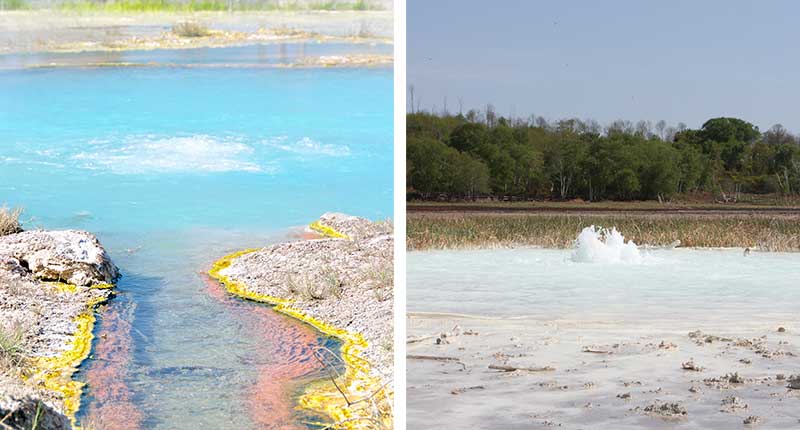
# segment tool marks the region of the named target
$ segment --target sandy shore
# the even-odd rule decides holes
[[[455,315],[410,314],[408,318],[408,428],[493,428],[528,429],[563,428],[664,429],[797,428],[800,418],[800,363],[798,346],[800,328],[794,315],[732,315],[722,319],[690,314],[666,320],[625,321],[608,319],[556,320],[475,318]]]
[[[96,307],[112,296],[111,284],[119,273],[94,235],[79,231],[29,231],[0,237],[0,335],[2,346],[0,353],[0,417],[6,417],[3,423],[14,428],[31,428],[36,421],[40,429],[68,428],[80,405],[83,384],[71,378],[91,351]]]
[[[237,46],[256,44],[290,42],[301,40],[312,42],[338,42],[368,44],[375,43],[392,43],[393,28],[391,11],[291,12],[271,12],[133,13],[68,13],[43,11],[12,11],[0,12],[0,53],[113,51]],[[210,31],[205,37],[181,37],[172,32],[174,25],[186,22],[199,23]]]
[[[326,214],[309,226],[325,238],[284,243],[261,249],[241,251],[219,260],[210,271],[211,276],[221,281],[231,293],[249,299],[275,305],[275,309],[308,323],[324,334],[337,338],[342,343],[339,353],[321,349],[316,356],[329,370],[331,379],[308,388],[299,400],[300,406],[329,416],[335,428],[363,428],[392,427],[393,337],[393,239],[391,223],[374,223],[364,219],[340,214]],[[335,369],[345,368],[343,374]]]

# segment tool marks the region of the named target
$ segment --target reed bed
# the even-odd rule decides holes
[[[800,216],[736,215],[632,214],[499,214],[450,213],[440,214],[408,214],[407,229],[407,248],[411,250],[440,249],[485,248],[531,246],[554,248],[570,248],[579,232],[586,226],[616,227],[623,235],[641,245],[666,246],[679,239],[681,247],[733,247],[750,248],[769,251],[800,251]]]

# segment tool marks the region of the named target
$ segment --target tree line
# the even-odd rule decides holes
[[[407,182],[410,198],[443,198],[470,199],[482,196],[498,196],[528,199],[642,200],[667,199],[678,193],[713,192],[727,201],[736,199],[742,193],[777,193],[792,195],[800,194],[800,140],[779,124],[762,133],[753,124],[738,118],[713,118],[705,122],[700,129],[691,129],[682,124],[672,127],[661,121],[655,124],[645,121],[634,123],[622,120],[603,126],[592,120],[567,119],[551,122],[539,116],[526,119],[498,117],[490,104],[484,113],[472,110],[464,114],[417,112],[407,114]]]

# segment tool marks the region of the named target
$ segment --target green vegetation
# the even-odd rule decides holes
[[[494,213],[490,214],[409,214],[407,226],[407,247],[411,250],[434,249],[481,248],[521,246],[539,246],[551,248],[569,248],[581,230],[590,225],[609,227],[614,226],[634,242],[654,246],[666,246],[679,239],[685,247],[749,247],[772,251],[800,251],[800,223],[797,216],[710,215],[654,214],[503,214]]]
[[[18,376],[24,372],[27,358],[24,344],[25,340],[23,328],[18,325],[14,325],[7,327],[0,325],[0,376],[7,375]]]
[[[9,10],[22,10],[29,9],[30,5],[24,0],[0,0],[0,11]]]
[[[61,9],[68,11],[88,12],[92,11],[115,12],[190,12],[213,11],[296,11],[319,10],[331,11],[340,10],[381,10],[380,4],[364,0],[349,1],[339,0],[331,0],[322,2],[296,1],[268,1],[216,0],[191,0],[187,1],[165,0],[120,0],[105,2],[86,0],[68,0],[60,4]],[[5,0],[9,1],[24,1],[22,0]]]
[[[19,219],[22,212],[22,208],[12,208],[10,209],[3,205],[0,209],[0,236],[21,232],[22,230]]]
[[[602,128],[597,122],[568,119],[551,123],[540,117],[533,117],[529,120],[498,118],[490,104],[483,114],[474,110],[458,115],[419,112],[407,114],[407,180],[410,198],[429,199],[468,199],[491,196],[507,199],[609,200],[665,200],[684,193],[712,193],[718,201],[733,202],[745,194],[775,193],[785,196],[800,196],[800,142],[779,124],[762,133],[750,123],[736,118],[716,118],[708,120],[696,131],[683,125],[669,128],[663,120],[657,123],[617,121]]]
[[[24,330],[19,326],[15,326],[8,329],[0,327],[0,357],[7,358],[13,358],[21,355],[25,351],[23,350]]]

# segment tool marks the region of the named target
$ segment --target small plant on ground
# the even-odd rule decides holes
[[[381,288],[377,289],[374,289],[373,292],[374,296],[377,301],[382,302],[387,300],[393,296],[393,290],[390,288]]]
[[[191,38],[204,37],[210,35],[210,30],[206,25],[196,22],[184,22],[177,24],[172,28],[172,32],[177,35],[181,37]]]
[[[19,219],[22,212],[22,208],[7,208],[5,205],[0,208],[0,236],[21,232],[22,230]]]
[[[333,297],[338,299],[342,297],[344,283],[335,270],[326,266],[320,273],[319,277],[299,276],[300,277],[291,276],[287,277],[285,290],[291,294],[298,295],[307,300],[323,300]]]
[[[384,301],[392,297],[393,289],[393,268],[378,265],[374,265],[364,272],[364,281],[372,291],[377,301]]]
[[[22,354],[24,350],[23,348],[24,332],[20,326],[16,325],[9,328],[4,328],[0,327],[0,355],[7,358],[17,356]]]
[[[20,373],[26,358],[26,352],[24,346],[24,331],[20,325],[13,325],[9,327],[0,326],[0,374],[16,373]]]
[[[321,270],[321,285],[316,289],[318,294],[311,297],[315,299],[323,299],[331,297],[341,298],[343,291],[344,282],[336,271],[328,265]]]
[[[39,420],[41,415],[42,409],[42,404],[40,400],[37,404],[36,413],[31,428],[33,430],[37,430],[39,426]]]

